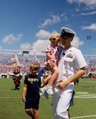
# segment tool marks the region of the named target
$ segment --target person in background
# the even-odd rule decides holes
[[[74,104],[74,100],[75,92],[74,89],[72,95],[70,102],[69,108],[67,110],[69,119],[71,118],[70,110],[70,106],[71,108]]]
[[[20,88],[20,87],[22,76],[20,72],[20,67],[16,66],[13,71],[13,74],[11,78],[12,78],[15,86],[14,90],[19,90]]]
[[[72,29],[65,27],[63,27],[61,33],[61,42],[64,47],[61,54],[60,59],[58,63],[59,74],[53,88],[54,89],[57,87],[58,87],[58,91],[56,91],[54,90],[54,93],[52,97],[53,107],[54,119],[69,119],[68,113],[68,109],[70,105],[70,100],[71,100],[74,88],[74,82],[83,75],[85,74],[85,68],[87,65],[82,53],[81,52],[80,50],[72,46],[71,43],[73,39],[76,34]]]
[[[31,118],[32,119],[39,119],[39,111],[38,113],[39,107],[40,97],[40,93],[41,79],[42,75],[40,74],[42,74],[40,68],[40,64],[36,62],[37,63],[32,63],[34,64],[30,65],[30,74],[25,76],[24,85],[23,91],[22,94],[22,99],[25,104],[25,111]]]

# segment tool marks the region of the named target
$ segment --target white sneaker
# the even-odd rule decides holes
[[[43,95],[40,91],[40,96],[42,96]]]
[[[40,87],[40,91],[43,95],[45,90],[46,90],[45,87],[41,88]]]
[[[43,94],[45,98],[48,99],[48,97],[49,99],[48,94],[46,90],[46,87],[44,87],[40,89],[42,93],[42,96]]]
[[[54,92],[57,93],[59,92],[59,89],[58,88],[54,88]]]
[[[48,86],[46,90],[48,94],[53,95],[53,87],[52,86]]]

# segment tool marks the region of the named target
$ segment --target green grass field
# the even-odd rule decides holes
[[[96,119],[96,79],[80,79],[79,85],[76,85],[75,88],[75,92],[76,92],[74,100],[74,106],[70,108],[71,118],[72,119]],[[22,101],[21,97],[23,85],[23,78],[21,84],[21,89],[19,90],[12,90],[14,87],[13,81],[10,79],[0,79],[0,119],[30,119],[30,118],[24,111],[24,103]],[[53,119],[52,109],[51,102],[51,95],[49,99],[47,99],[43,96],[41,96],[40,107],[39,111],[40,119]]]

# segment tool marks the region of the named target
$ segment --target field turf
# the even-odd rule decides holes
[[[71,118],[72,119],[96,119],[96,79],[80,79],[78,86],[76,83],[75,89],[74,106],[70,108]],[[23,103],[21,98],[23,86],[23,80],[22,78],[21,85],[21,89],[19,90],[12,90],[14,89],[14,85],[12,80],[11,79],[3,78],[4,79],[0,79],[0,119],[30,119],[30,118],[24,111],[24,103]],[[52,104],[51,106],[52,100],[51,102],[52,98],[50,95],[49,99],[47,99],[43,96],[41,96],[40,104],[39,115],[40,115],[40,119],[53,119],[52,108]]]

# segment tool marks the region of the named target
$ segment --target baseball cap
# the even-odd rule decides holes
[[[60,38],[61,37],[64,39],[69,38],[73,38],[76,34],[77,33],[73,30],[67,27],[62,27],[61,32]]]

